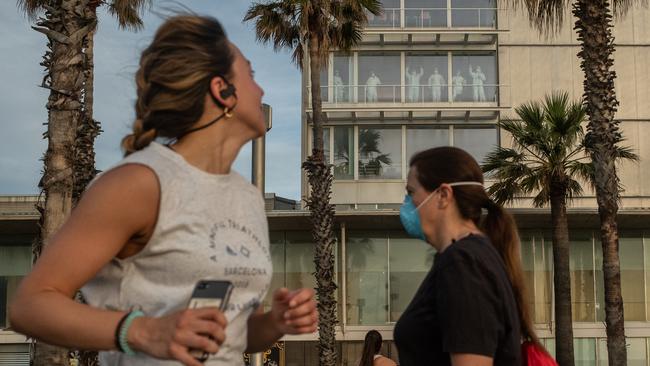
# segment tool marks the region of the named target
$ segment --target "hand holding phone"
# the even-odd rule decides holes
[[[229,281],[202,280],[197,283],[195,287],[188,305],[188,309],[196,309],[210,307],[215,307],[224,312],[228,305],[228,303],[233,287],[232,283]],[[190,354],[198,360],[202,362],[206,361],[209,357],[209,353],[201,350],[190,350]]]

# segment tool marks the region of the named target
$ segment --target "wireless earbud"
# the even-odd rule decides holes
[[[225,99],[233,95],[234,94],[236,89],[235,89],[234,85],[230,84],[229,83],[225,90],[220,91],[220,96]]]

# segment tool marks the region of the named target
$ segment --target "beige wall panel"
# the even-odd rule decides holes
[[[528,19],[524,12],[520,9],[517,10],[510,8],[508,12],[509,17],[508,19],[510,32],[504,35],[503,39],[499,38],[502,42],[510,44],[517,43],[529,43],[531,40],[531,32],[527,30],[530,29]]]
[[[538,30],[533,26],[531,26],[527,15],[524,10],[509,10],[509,27],[511,32],[508,36],[503,38],[504,43],[527,44],[565,44],[574,42],[577,38],[573,29],[573,18],[569,8],[565,13],[563,25],[559,31],[548,34],[544,34]]]
[[[559,71],[554,61],[554,47],[530,47],[530,73],[524,76],[530,78],[530,86],[531,90],[530,99],[526,100],[517,99],[516,105],[522,104],[531,100],[541,100],[543,96],[553,89],[553,74]]]
[[[507,106],[511,106],[512,100],[512,87],[511,72],[510,55],[511,47],[499,47],[497,55],[498,59],[498,68],[499,66],[498,75],[498,84],[505,86],[500,90],[501,105]]]
[[[634,16],[630,13],[628,15],[615,21],[613,34],[615,38],[616,43],[622,43],[626,44],[633,43],[635,40],[634,34],[635,22]]]
[[[625,161],[617,164],[617,173],[624,188],[621,196],[637,196],[641,194],[641,185],[643,184],[640,179],[640,164],[636,162]],[[638,151],[639,141],[639,134],[640,122],[625,122],[620,124],[621,131],[626,140],[623,144],[623,146],[632,146],[636,152]]]
[[[634,49],[635,61],[635,79],[637,116],[641,119],[650,119],[650,47],[637,47]],[[650,34],[646,41],[650,43]],[[615,59],[615,63],[618,62],[618,54]]]
[[[635,55],[634,48],[628,47],[619,47],[615,55],[615,68],[617,75],[615,82],[615,90],[620,104],[617,113],[617,118],[626,119],[633,119],[638,117],[637,112],[636,84],[637,80],[635,76]]]
[[[567,91],[572,99],[579,97],[582,91],[579,91],[576,95],[576,90],[574,90],[574,80],[577,76],[572,72],[573,68],[575,55],[572,48],[566,47],[552,47],[553,61],[553,68],[551,72],[552,84],[552,90],[558,90]],[[566,70],[571,70],[571,72],[566,72]]]
[[[638,164],[639,174],[639,183],[640,187],[639,190],[641,195],[648,197],[648,201],[650,201],[650,120],[639,122],[638,137],[638,143],[635,147],[637,148],[637,153],[640,157],[640,160]],[[649,203],[646,207],[650,207]]]
[[[570,52],[572,56],[571,60],[572,64],[573,91],[576,99],[582,98],[584,90],[584,74],[580,66],[580,59],[576,56],[579,51],[579,47],[567,47]]]
[[[628,19],[632,19],[634,24],[633,30],[634,34],[634,39],[635,43],[644,44],[648,44],[650,41],[650,7],[637,6],[621,21],[624,21]]]
[[[406,183],[401,181],[384,181],[378,182],[356,181],[335,181],[333,184],[333,189],[332,204],[353,204],[402,203],[404,198]]]
[[[515,106],[523,100],[525,101],[531,99],[531,80],[530,75],[531,71],[530,48],[526,47],[510,47],[509,60],[504,64],[509,66],[504,70],[505,67],[501,67],[501,73],[504,74],[506,73],[510,75],[511,96],[510,105]]]

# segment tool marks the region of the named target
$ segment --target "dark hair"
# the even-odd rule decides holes
[[[458,209],[462,217],[472,220],[489,238],[492,244],[496,248],[504,262],[506,270],[512,286],[517,305],[523,338],[543,348],[536,335],[527,298],[527,294],[520,254],[520,241],[517,231],[517,227],[512,215],[491,199],[483,187],[467,185],[469,186],[455,186],[453,190]],[[451,147],[438,147],[420,152],[411,158],[410,165],[416,169],[418,182],[428,191],[433,191],[442,184],[463,181],[470,181],[484,183],[483,173],[479,165],[471,155],[462,149]],[[481,220],[482,209],[487,209],[486,219]]]
[[[159,27],[152,42],[142,53],[139,68],[136,74],[137,93],[136,110],[136,118],[133,124],[133,132],[122,139],[122,147],[126,155],[146,147],[157,137],[178,138],[191,128],[203,113],[205,96],[209,91],[210,81],[217,76],[229,77],[234,60],[234,56],[225,33],[220,23],[212,17],[189,15],[177,15],[169,19]]]
[[[381,335],[378,331],[374,330],[370,330],[365,337],[361,360],[359,366],[372,366],[374,359],[374,355],[378,354],[381,349],[382,345],[382,339]]]

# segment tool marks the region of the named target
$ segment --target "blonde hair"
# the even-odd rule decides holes
[[[136,115],[132,133],[124,137],[121,144],[125,156],[146,147],[158,137],[179,138],[203,115],[205,97],[209,90],[210,81],[216,76],[229,77],[234,57],[225,33],[220,23],[212,17],[189,15],[178,15],[169,19],[159,27],[153,41],[142,53],[138,70],[136,74],[137,100],[135,105]]]

